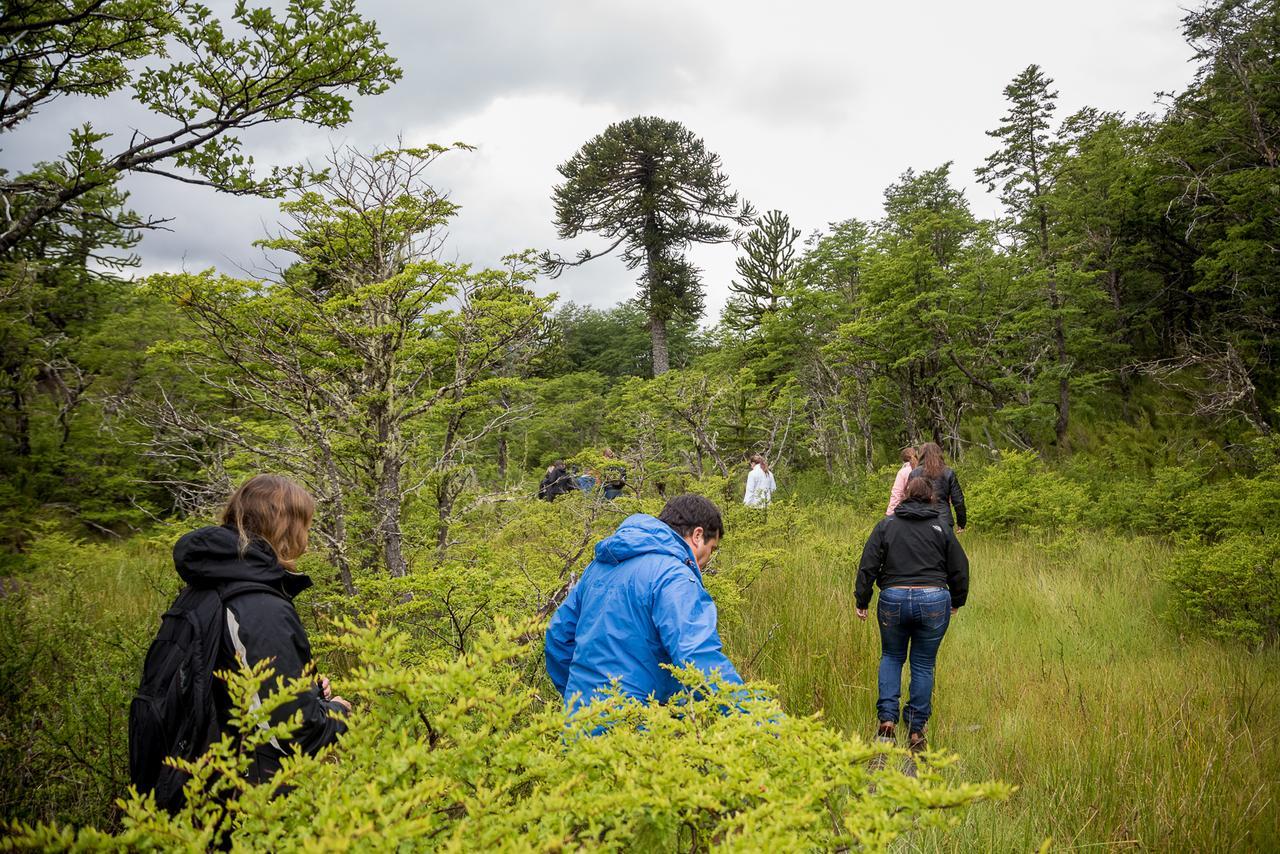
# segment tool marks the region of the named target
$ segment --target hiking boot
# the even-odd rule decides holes
[[[927,749],[927,740],[923,732],[911,732],[909,735],[908,746],[910,751],[914,754],[924,753]]]
[[[877,744],[884,744],[891,747],[896,746],[895,723],[887,721],[880,723],[875,740]],[[870,771],[875,772],[882,770],[887,766],[888,758],[885,754],[878,754],[871,759],[868,767]]]

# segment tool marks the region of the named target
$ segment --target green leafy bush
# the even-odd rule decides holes
[[[919,780],[894,771],[869,772],[866,765],[878,749],[841,735],[814,718],[788,717],[775,701],[752,689],[730,695],[722,685],[705,683],[694,669],[677,673],[687,690],[667,706],[612,697],[567,720],[559,702],[540,699],[509,664],[525,652],[515,639],[530,628],[500,623],[500,631],[480,637],[472,652],[451,660],[415,667],[410,639],[401,632],[351,626],[335,641],[360,663],[336,689],[357,701],[348,732],[334,749],[289,760],[272,785],[246,784],[247,750],[289,726],[264,727],[281,694],[254,710],[252,700],[267,670],[227,674],[244,740],[227,737],[193,764],[186,809],[172,817],[135,795],[124,804],[124,828],[117,834],[48,826],[13,825],[11,843],[22,848],[101,850],[172,848],[204,849],[224,837],[234,851],[287,851],[354,847],[381,850],[459,849],[492,850],[667,850],[717,847],[759,850],[854,847],[880,851],[917,823],[945,824],[953,808],[1009,794],[1005,784],[948,783],[941,773],[949,759],[935,755],[923,762]]]
[[[1280,639],[1280,537],[1237,533],[1215,544],[1189,545],[1178,552],[1166,576],[1172,588],[1174,600],[1182,616],[1218,638],[1255,645]]]
[[[1075,528],[1080,524],[1090,500],[1083,486],[1050,469],[1032,452],[1013,451],[1005,454],[999,462],[977,470],[965,485],[968,524],[985,531],[1055,532]]]
[[[179,585],[167,556],[138,540],[125,545],[90,545],[47,531],[32,543],[27,559],[36,570],[9,580],[0,598],[0,782],[0,809],[7,817],[29,820],[58,820],[77,823],[112,821],[112,804],[127,785],[127,710],[138,680],[142,658],[158,624],[158,618]]]

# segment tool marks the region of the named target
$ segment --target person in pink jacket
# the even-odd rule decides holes
[[[885,516],[893,516],[895,510],[903,499],[906,485],[912,469],[918,465],[917,450],[912,446],[907,446],[902,449],[900,453],[902,465],[895,478]]]

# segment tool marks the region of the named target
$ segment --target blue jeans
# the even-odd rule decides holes
[[[949,624],[951,600],[948,589],[939,587],[913,589],[900,587],[881,590],[877,607],[877,620],[880,628],[882,652],[879,668],[877,714],[881,722],[896,722],[898,718],[903,666],[909,655],[911,667],[909,700],[902,712],[902,719],[911,732],[922,732],[930,715],[936,655]]]

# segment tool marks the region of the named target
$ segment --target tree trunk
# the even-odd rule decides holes
[[[441,450],[438,464],[443,470],[436,494],[438,516],[437,547],[442,555],[447,546],[453,508],[461,489],[456,479],[457,474],[453,469],[454,458],[463,412],[459,408],[450,416]],[[454,394],[455,404],[461,400],[461,390]]]
[[[331,446],[326,437],[320,444],[323,454],[324,470],[328,483],[329,502],[326,514],[330,520],[332,543],[330,551],[330,560],[338,570],[344,591],[349,597],[356,594],[351,565],[346,550],[346,510],[344,493],[339,473]]]
[[[407,573],[407,564],[403,552],[403,536],[400,523],[402,500],[400,473],[402,462],[392,454],[387,454],[384,458],[375,499],[375,509],[385,564],[390,575],[394,578],[404,577]]]
[[[662,312],[657,308],[659,289],[658,273],[660,265],[660,255],[658,249],[651,245],[646,251],[647,302],[649,307],[649,314],[653,371],[654,378],[669,371],[669,359],[667,333],[667,321]],[[650,229],[656,230],[656,223],[651,223]]]
[[[505,487],[506,483],[509,459],[507,429],[504,425],[498,429],[497,447],[497,466],[499,477]],[[507,394],[504,390],[499,397],[500,405],[505,412],[510,411],[510,402]]]
[[[459,492],[454,483],[455,473],[447,470],[442,476],[437,492],[438,527],[437,532],[437,547],[442,555],[447,546],[453,508]]]
[[[1063,448],[1069,421],[1070,398],[1069,393],[1068,358],[1062,314],[1062,305],[1055,275],[1052,271],[1052,260],[1046,210],[1042,202],[1037,204],[1041,260],[1048,275],[1047,284],[1048,301],[1053,317],[1053,334],[1059,378],[1058,399],[1056,403],[1055,443],[1058,448]],[[1035,196],[1038,201],[1041,197],[1038,171],[1035,175]]]
[[[1058,399],[1056,405],[1055,438],[1056,446],[1063,449],[1069,422],[1070,398],[1069,393],[1069,359],[1067,351],[1064,326],[1061,314],[1061,303],[1055,279],[1051,275],[1048,285],[1050,307],[1054,314],[1054,326],[1053,333],[1058,369],[1060,373],[1058,385]]]
[[[653,372],[654,377],[660,376],[669,370],[669,359],[667,335],[667,326],[665,320],[651,315],[650,322],[650,328],[652,352]]]
[[[907,374],[901,383],[901,401],[903,423],[908,435],[908,441],[913,444],[919,443],[919,428],[916,418],[915,393],[914,381],[909,368]]]

